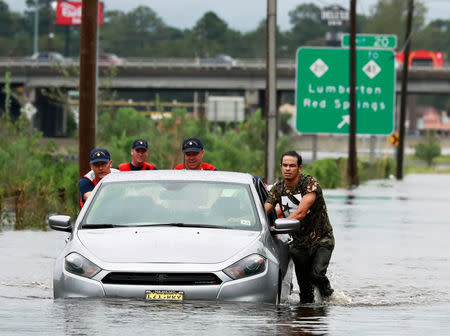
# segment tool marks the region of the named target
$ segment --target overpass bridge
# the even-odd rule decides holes
[[[115,67],[101,66],[99,70],[99,88],[106,87],[119,91],[146,91],[170,90],[175,97],[177,92],[186,92],[193,99],[193,93],[231,92],[244,96],[247,105],[251,108],[263,107],[265,100],[266,74],[266,64],[264,59],[238,59],[235,64],[220,63],[203,64],[197,59],[178,58],[168,59],[156,59],[130,58],[123,64]],[[79,60],[67,60],[60,64],[55,64],[16,59],[0,59],[0,73],[11,72],[11,85],[23,88],[25,101],[31,102],[38,107],[38,128],[43,129],[49,123],[60,124],[65,118],[60,116],[61,110],[48,102],[48,97],[43,97],[40,90],[56,87],[66,90],[76,90],[79,83]],[[408,88],[408,94],[450,94],[450,67],[445,67],[441,69],[419,68],[412,68],[409,73]],[[279,59],[277,63],[277,92],[280,97],[283,93],[293,95],[296,83],[296,67],[295,60]],[[397,69],[396,84],[396,93],[401,92],[401,69]],[[5,79],[3,75],[0,79],[0,85],[4,85]],[[112,68],[115,75],[110,75]],[[58,126],[50,126],[53,130]]]
[[[264,59],[245,59],[237,60],[236,64],[216,63],[203,64],[195,59],[176,58],[170,59],[136,59],[127,59],[124,64],[116,66],[117,73],[109,85],[115,89],[133,88],[138,89],[154,88],[177,89],[265,90],[265,83],[266,65]],[[9,59],[0,59],[0,73],[12,72],[12,83],[31,88],[43,88],[51,86],[74,88],[79,84],[77,78],[64,76],[62,70],[78,69],[78,61],[69,60],[59,65],[48,63]],[[441,69],[436,69],[416,67],[409,70],[408,93],[421,94],[450,94],[450,67],[447,66]],[[279,59],[277,65],[277,90],[295,90],[296,65],[294,60]],[[397,69],[397,78],[396,91],[400,93],[402,73],[401,69]],[[100,75],[105,73],[108,67],[104,66],[100,68]],[[0,83],[4,83],[4,78],[0,78]]]

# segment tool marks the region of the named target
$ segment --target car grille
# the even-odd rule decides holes
[[[223,282],[214,274],[206,273],[136,273],[112,272],[105,276],[102,280],[103,283],[108,284],[135,285],[183,285],[187,286],[198,285],[218,285]]]

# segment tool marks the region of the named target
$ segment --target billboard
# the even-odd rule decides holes
[[[208,96],[207,101],[207,105],[206,116],[209,121],[214,122],[239,122],[244,121],[245,115],[245,102],[244,97],[236,96]]]
[[[324,7],[321,12],[321,20],[326,21],[328,26],[341,26],[349,22],[349,11],[344,8],[341,6],[335,4],[327,7]]]
[[[56,25],[81,25],[82,13],[82,1],[58,1],[56,8]],[[103,2],[98,2],[98,24],[101,25],[103,24]]]

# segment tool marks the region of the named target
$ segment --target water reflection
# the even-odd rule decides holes
[[[281,335],[323,335],[328,333],[327,319],[326,318],[328,314],[328,306],[319,305],[299,305],[295,306],[278,307],[278,320],[277,322],[280,328],[278,330]]]
[[[172,303],[151,303],[141,300],[111,299],[70,299],[68,300],[55,300],[52,309],[52,315],[57,322],[56,329],[63,330],[66,335],[84,335],[101,334],[103,330],[114,330],[116,335],[122,333],[129,334],[147,333],[161,335],[189,334],[210,335],[260,335],[264,334],[297,335],[322,335],[328,332],[327,322],[328,306],[320,305],[303,306],[235,303],[187,302],[182,304]]]

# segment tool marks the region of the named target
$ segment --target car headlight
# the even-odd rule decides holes
[[[88,278],[92,278],[102,269],[84,257],[74,252],[65,257],[65,270],[76,275],[82,276]]]
[[[257,254],[253,254],[240,260],[232,265],[228,267],[223,270],[227,275],[233,279],[238,279],[247,277],[255,275],[261,273],[266,269],[266,265],[267,261],[263,256]]]

